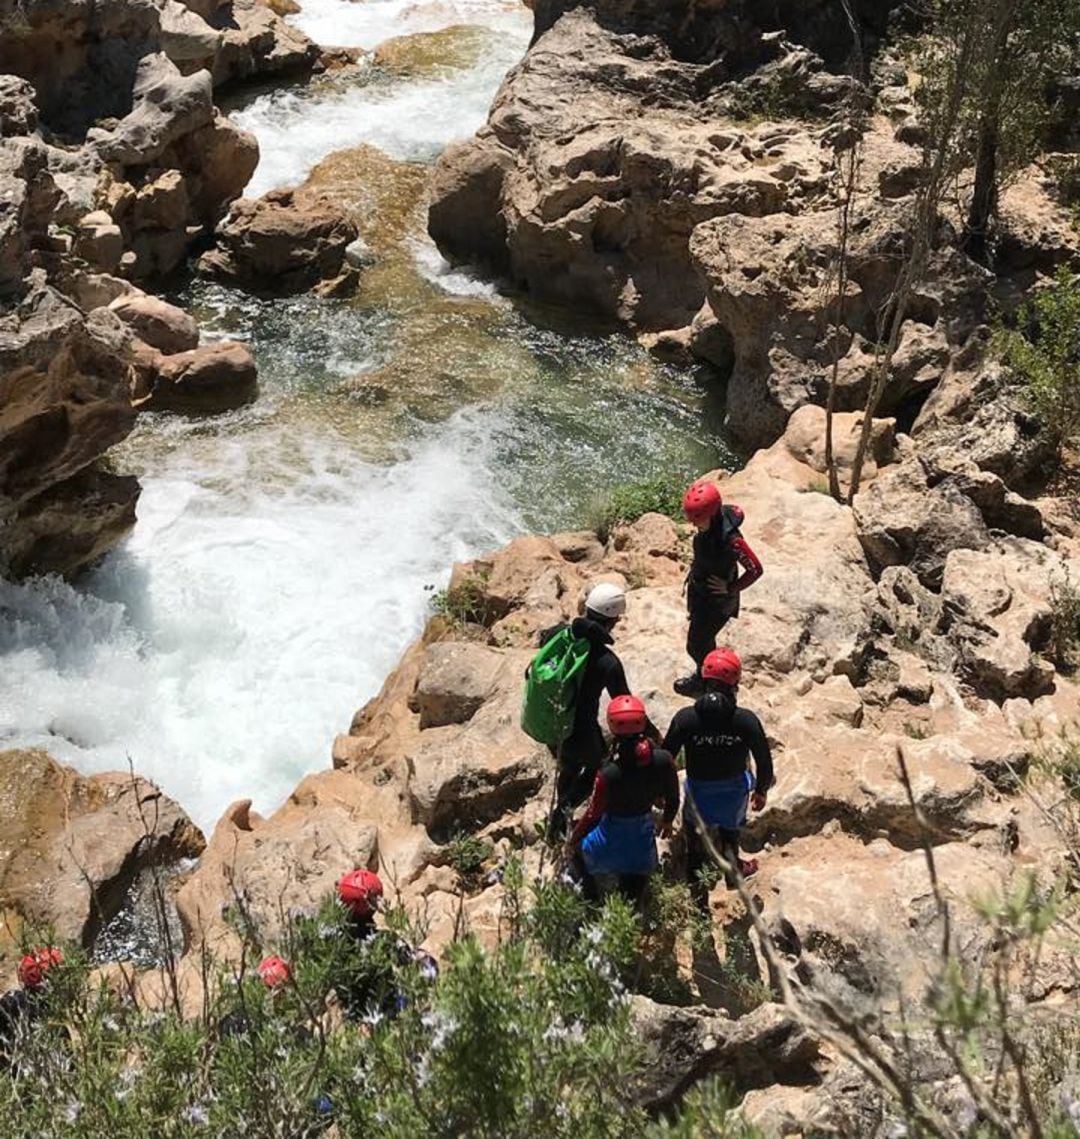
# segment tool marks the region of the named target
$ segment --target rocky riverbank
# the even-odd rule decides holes
[[[429,224],[445,253],[503,274],[535,297],[618,319],[671,359],[705,362],[727,387],[729,426],[755,452],[743,470],[714,476],[747,516],[744,531],[766,568],[728,634],[745,661],[744,702],[760,714],[776,751],[778,784],[747,834],[762,863],[752,890],[786,975],[866,1017],[869,1035],[885,1031],[882,1018],[919,1002],[937,960],[941,897],[966,957],[990,952],[995,933],[974,903],[1032,878],[1048,889],[1075,854],[1059,767],[1080,718],[1080,686],[1058,647],[1059,604],[1080,550],[1075,500],[1043,477],[1052,449],[1008,374],[988,351],[990,298],[1012,302],[1042,274],[1080,259],[1076,230],[1036,168],[1004,197],[1000,264],[978,270],[944,240],[907,323],[861,491],[847,507],[826,493],[822,400],[839,337],[839,467],[849,471],[878,337],[876,316],[896,277],[895,246],[913,190],[918,126],[906,72],[883,51],[873,62],[875,106],[864,144],[849,293],[839,328],[826,319],[828,267],[836,252],[837,158],[828,114],[845,92],[843,29],[826,5],[780,5],[783,37],[736,5],[535,2],[537,41],[502,89],[486,129],[445,156],[435,176]],[[176,886],[185,947],[179,977],[191,1009],[202,994],[202,949],[233,958],[241,941],[227,908],[238,900],[271,942],[294,908],[311,909],[348,866],[378,867],[395,896],[426,917],[427,947],[438,954],[465,927],[490,944],[499,935],[503,894],[498,872],[513,851],[535,872],[551,861],[536,836],[551,797],[551,758],[518,729],[521,680],[539,629],[571,616],[597,580],[619,581],[630,593],[617,644],[633,687],[662,726],[680,706],[670,682],[681,671],[688,531],[665,516],[649,513],[601,540],[591,531],[529,537],[456,568],[442,609],[334,746],[332,769],[310,775],[265,819],[244,800],[227,809],[205,847],[179,809],[136,780],[76,777],[37,753],[0,756],[18,791],[2,795],[0,901],[11,925],[54,920],[63,933],[89,943],[145,863],[202,855]],[[55,142],[74,112],[40,75],[4,80],[0,161],[9,161],[15,213],[0,246],[11,305],[1,337],[0,437],[9,570],[77,569],[131,526],[137,486],[101,467],[100,456],[129,430],[138,406],[191,408],[201,375],[219,368],[240,400],[255,381],[239,346],[202,347],[186,314],[135,291],[135,284],[217,232],[205,268],[257,288],[286,276],[288,288],[352,289],[365,231],[354,180],[382,167],[364,150],[325,165],[303,190],[236,206],[227,225],[218,224],[250,175],[251,143],[212,108],[212,81],[246,73],[208,11],[198,27],[170,1],[157,21],[131,2],[152,47],[131,71],[133,105],[77,146]],[[720,888],[711,896],[720,974],[683,962],[690,1008],[639,1003],[636,1013],[655,1055],[648,1106],[666,1106],[706,1074],[723,1074],[767,1133],[877,1134],[883,1109],[843,1054],[812,1039],[778,1006],[747,1012],[730,983],[778,984],[742,902]],[[1025,997],[1036,1010],[1075,1002],[1069,947],[1053,944],[1036,964]],[[468,891],[451,864],[461,834],[491,843],[484,872]],[[420,175],[401,164],[388,176],[411,211]],[[868,46],[886,35],[879,6],[863,5]],[[34,895],[25,851],[36,851],[49,887]],[[286,46],[244,59],[314,59],[311,50]],[[930,1065],[917,1077],[934,1095],[949,1096]],[[108,839],[91,857],[86,835]],[[56,27],[31,25],[43,44]]]

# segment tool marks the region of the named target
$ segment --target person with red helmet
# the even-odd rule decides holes
[[[358,868],[347,873],[338,881],[336,890],[338,902],[346,911],[346,930],[350,945],[341,975],[335,982],[334,987],[347,1017],[353,1020],[392,1018],[409,1002],[399,983],[400,970],[415,965],[421,978],[430,982],[438,976],[438,964],[431,955],[412,946],[388,930],[379,930],[375,919],[384,894],[383,885],[378,874],[365,868]]]
[[[764,571],[761,563],[739,531],[745,515],[737,505],[724,504],[719,488],[711,480],[698,480],[687,489],[683,502],[684,514],[699,532],[694,536],[692,561],[687,577],[687,602],[689,621],[686,650],[696,666],[694,672],[674,682],[676,694],[695,697],[703,691],[701,668],[705,656],[715,648],[717,635],[730,619],[739,615],[741,593],[759,579]]]
[[[577,824],[568,843],[568,854],[591,897],[598,900],[617,889],[635,901],[640,901],[649,877],[657,866],[656,833],[652,810],[655,803],[662,806],[661,836],[668,835],[679,806],[679,783],[672,757],[646,737],[650,724],[643,702],[634,695],[614,697],[607,708],[607,724],[615,740],[611,756],[596,775],[588,808]]]
[[[33,1024],[44,1015],[49,972],[64,961],[63,952],[55,947],[47,946],[33,949],[22,957],[18,963],[17,974],[21,987],[0,995],[0,1071],[10,1068],[15,1061],[20,1042]]]
[[[291,965],[278,955],[269,955],[260,962],[256,969],[256,974],[275,999],[284,991],[292,976]],[[247,1035],[251,1030],[251,1018],[247,1007],[241,1006],[226,1013],[216,1022],[219,1039],[235,1038]],[[306,1039],[310,1035],[305,1027],[297,1032],[300,1037]]]
[[[686,786],[684,829],[687,845],[687,873],[690,887],[700,905],[707,909],[709,898],[700,872],[710,863],[704,833],[733,870],[725,876],[731,886],[736,872],[747,878],[757,870],[757,862],[739,858],[739,832],[745,824],[748,806],[763,811],[774,776],[771,750],[759,717],[736,703],[743,665],[737,652],[727,647],[711,651],[703,660],[702,674],[705,691],[692,706],[676,712],[665,737],[664,746],[673,756],[685,752]],[[752,757],[754,772],[749,766]]]

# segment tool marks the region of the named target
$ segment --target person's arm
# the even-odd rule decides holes
[[[731,587],[737,592],[741,592],[756,582],[763,575],[763,566],[744,538],[740,535],[732,541],[732,548],[742,572]]]
[[[680,799],[680,790],[678,776],[673,757],[665,751],[662,756],[661,763],[661,768],[663,776],[662,805],[663,814],[660,832],[662,837],[669,835],[679,807]]]
[[[598,823],[606,810],[607,794],[607,786],[603,771],[598,771],[595,778],[593,789],[589,802],[584,813],[575,826],[567,845],[574,849]]]
[[[632,694],[626,678],[624,667],[618,657],[613,653],[604,654],[606,662],[603,680],[603,684],[610,698]]]
[[[752,713],[748,713],[748,722],[747,740],[755,766],[755,787],[753,807],[757,810],[764,809],[767,794],[775,780],[774,767],[769,742],[758,717]]]
[[[662,745],[663,750],[669,753],[675,760],[685,744],[687,734],[686,725],[689,717],[684,714],[688,709],[681,709],[672,719]]]

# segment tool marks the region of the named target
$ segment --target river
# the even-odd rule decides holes
[[[178,289],[209,335],[248,340],[259,362],[261,395],[253,406],[214,420],[147,416],[115,454],[116,467],[138,474],[144,487],[134,535],[75,585],[52,579],[0,586],[0,746],[41,746],[85,772],[134,766],[180,800],[202,828],[209,828],[232,799],[249,796],[264,813],[278,804],[306,772],[326,766],[333,736],[378,688],[405,646],[422,629],[432,590],[445,584],[452,562],[503,543],[518,532],[580,526],[603,488],[668,472],[700,471],[728,458],[719,435],[721,409],[692,376],[659,365],[622,334],[570,330],[501,296],[488,284],[448,268],[423,232],[420,186],[427,165],[448,142],[468,136],[482,123],[499,82],[528,46],[531,17],[507,0],[305,0],[296,24],[323,44],[375,48],[390,37],[464,26],[446,60],[398,74],[373,67],[232,100],[229,113],[259,137],[262,158],[248,193],[299,183],[330,152],[367,143],[392,160],[385,186],[408,185],[413,195],[374,236],[398,226],[385,255],[352,299],[260,299],[195,280]]]

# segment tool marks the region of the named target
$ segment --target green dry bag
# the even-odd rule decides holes
[[[540,649],[527,669],[521,720],[522,730],[536,741],[556,749],[572,732],[577,691],[589,657],[590,641],[574,636],[570,627],[566,626],[553,635]]]

